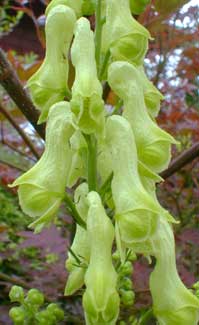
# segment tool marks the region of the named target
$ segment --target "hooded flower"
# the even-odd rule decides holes
[[[68,258],[66,261],[66,268],[70,273],[67,282],[65,290],[65,295],[72,295],[76,291],[81,288],[84,283],[84,278],[87,267],[89,261],[90,253],[90,245],[87,231],[83,228],[77,224],[76,227],[76,231],[74,239],[72,244],[71,249],[68,254]],[[88,192],[88,185],[85,183],[83,183],[76,189],[74,198],[75,200],[76,208],[81,218],[86,222],[87,218],[88,210],[87,196]]]
[[[73,116],[71,112],[69,103],[65,102],[59,102],[50,109],[46,132],[46,145],[44,153],[38,162],[27,172],[18,178],[12,185],[12,187],[19,186],[18,192],[20,205],[23,211],[32,218],[39,218],[30,225],[30,227],[34,227],[36,232],[41,230],[45,225],[51,222],[59,207],[64,196],[66,183],[67,183],[67,176],[71,163],[71,152],[69,144],[69,140],[75,131],[75,127],[73,123]]]
[[[117,274],[112,263],[112,246],[114,238],[114,228],[110,220],[106,214],[99,195],[95,192],[90,192],[88,195],[88,202],[89,206],[87,222],[87,229],[91,251],[90,262],[85,277],[86,290],[83,297],[83,303],[86,319],[86,325],[115,325],[119,311],[119,297],[116,290],[117,280]]]
[[[165,218],[171,219],[169,213],[163,209],[155,199],[146,191],[141,182],[138,172],[138,165],[137,152],[134,137],[129,122],[121,116],[112,116],[107,119],[106,128],[106,136],[107,146],[111,152],[112,160],[113,179],[112,182],[112,194],[116,209],[116,222],[121,236],[121,240],[129,249],[134,242],[141,242],[145,241],[156,232],[160,212],[164,215]]]
[[[153,307],[154,313],[157,318],[160,325],[197,325],[199,320],[199,300],[183,284],[177,272],[176,266],[174,236],[170,225],[161,217],[161,220],[157,234],[153,240],[153,250],[152,255],[156,257],[156,263],[154,271],[151,273],[150,282],[150,288],[153,300]]]
[[[27,84],[31,94],[34,103],[41,111],[39,122],[41,123],[45,121],[48,115],[49,108],[55,103],[64,99],[64,97],[68,95],[68,88],[67,84],[68,78],[68,51],[73,36],[73,32],[76,19],[74,11],[70,8],[63,5],[59,5],[51,9],[47,17],[45,30],[46,34],[46,56],[40,68],[29,80]]]
[[[138,157],[141,162],[154,172],[158,173],[164,170],[168,166],[171,156],[171,144],[176,142],[173,137],[160,128],[158,126],[150,117],[147,111],[144,100],[143,82],[139,74],[139,70],[134,66],[126,62],[119,61],[111,64],[109,68],[109,73],[108,80],[111,87],[114,91],[124,102],[124,111],[123,116],[130,122],[135,138],[138,153]]]
[[[145,56],[148,49],[148,40],[150,37],[150,33],[132,17],[129,4],[129,0],[107,0],[106,23],[105,30],[106,36],[104,36],[110,49],[112,55],[115,60],[121,60],[128,61],[137,65],[142,65]]]
[[[75,13],[78,18],[81,17],[82,13],[81,7],[82,9],[82,2],[83,4],[84,0],[52,0],[49,4],[46,9],[45,14],[47,16],[51,10],[55,7],[59,5],[63,5],[68,7],[74,10]]]
[[[72,89],[72,94],[71,107],[77,118],[80,129],[85,133],[88,134],[95,132],[102,132],[104,127],[104,107],[102,97],[102,87],[97,77],[97,72],[95,58],[95,52],[94,37],[93,33],[90,28],[90,22],[85,18],[81,18],[77,21],[75,33],[75,38],[72,45],[71,52],[72,62],[75,68],[75,80]]]

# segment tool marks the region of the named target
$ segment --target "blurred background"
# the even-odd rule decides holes
[[[72,298],[66,298],[62,296],[67,276],[64,266],[72,226],[70,217],[61,210],[55,225],[39,234],[35,235],[26,227],[30,222],[29,218],[22,213],[19,206],[15,190],[10,190],[8,186],[17,176],[31,167],[42,153],[44,147],[44,143],[10,97],[4,88],[0,86],[0,324],[10,324],[8,317],[8,312],[10,305],[8,294],[10,287],[14,284],[20,285],[27,289],[34,287],[42,290],[49,301],[59,301],[64,307],[68,318],[67,324],[82,324],[81,317],[82,313],[79,303],[79,295]],[[179,141],[179,145],[173,149],[173,159],[199,141],[199,7],[198,0],[170,0],[166,1],[154,0],[146,9],[144,13],[137,17],[138,21],[148,28],[153,38],[145,62],[146,71],[149,77],[158,88],[165,96],[158,119],[159,125],[170,133]],[[180,223],[175,226],[176,249],[177,263],[180,276],[186,285],[191,288],[192,284],[199,279],[199,159],[197,158],[168,178],[157,187],[158,195],[162,205],[169,210]],[[42,0],[22,0],[16,1],[0,0],[0,40],[1,48],[6,52],[7,58],[24,86],[29,77],[38,69],[44,57],[45,51],[45,42],[44,29],[45,19],[44,12],[48,1]],[[148,278],[152,268],[144,258],[139,257],[134,266],[133,278],[136,300],[133,309],[133,313],[140,313],[152,304],[149,292]],[[114,95],[109,91],[106,96],[108,105],[114,105]],[[132,310],[125,310],[127,315]],[[95,18],[89,17],[92,23]]]

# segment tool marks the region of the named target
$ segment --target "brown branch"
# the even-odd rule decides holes
[[[5,89],[21,111],[32,125],[33,125],[34,128],[43,139],[45,138],[45,126],[44,124],[40,125],[37,124],[39,114],[31,100],[26,91],[21,84],[16,74],[11,65],[7,59],[2,49],[0,49],[0,83]]]
[[[199,157],[199,142],[196,142],[192,147],[186,150],[173,160],[168,168],[160,174],[161,177],[165,179],[169,177],[186,165],[191,162],[196,158]]]
[[[22,138],[29,148],[30,150],[37,159],[41,158],[37,151],[32,142],[29,138],[25,133],[22,128],[18,125],[11,115],[0,103],[0,111],[7,119],[10,123],[16,130]]]

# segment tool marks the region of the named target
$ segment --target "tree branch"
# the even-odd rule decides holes
[[[41,158],[37,151],[32,142],[29,138],[25,133],[22,128],[18,125],[11,115],[0,103],[0,111],[7,119],[10,123],[17,131],[29,148],[30,150],[37,159]]]
[[[192,147],[186,150],[173,160],[168,168],[160,174],[161,177],[165,179],[169,177],[186,165],[191,162],[196,158],[199,157],[199,142],[196,142]]]
[[[45,124],[39,125],[37,123],[39,115],[39,114],[27,93],[21,84],[16,74],[11,65],[7,59],[2,49],[0,49],[0,83],[5,89],[21,111],[32,125],[39,135],[44,139],[45,137]]]

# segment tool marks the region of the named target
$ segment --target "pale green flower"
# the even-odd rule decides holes
[[[123,116],[130,122],[135,138],[138,153],[138,157],[141,162],[154,172],[158,173],[165,169],[168,165],[171,157],[171,144],[177,144],[173,137],[159,127],[150,117],[145,106],[143,84],[139,70],[134,66],[126,62],[119,61],[111,64],[109,68],[109,73],[108,80],[111,87],[114,91],[124,102],[124,109]]]
[[[137,65],[142,65],[145,56],[148,49],[148,40],[150,37],[150,33],[140,24],[133,18],[131,13],[129,4],[129,0],[107,0],[106,21],[105,31],[106,35],[104,38],[107,42],[108,46],[114,59],[128,61]]]
[[[176,266],[174,236],[170,225],[163,219],[161,220],[157,234],[153,240],[153,250],[152,255],[156,257],[156,263],[154,271],[151,273],[150,282],[150,288],[153,300],[153,309],[154,313],[157,318],[160,325],[197,325],[199,320],[199,299],[193,295],[190,290],[187,289],[182,282],[177,272]]]
[[[90,192],[88,195],[88,200],[89,206],[87,222],[87,229],[91,252],[89,265],[85,277],[86,290],[83,297],[83,303],[87,325],[112,325],[116,323],[119,311],[119,297],[116,290],[117,280],[117,274],[112,263],[112,246],[114,238],[114,228],[110,220],[106,214],[99,195],[95,192]]]
[[[49,112],[49,117],[47,122],[46,137],[46,145],[44,153],[38,162],[27,172],[18,178],[12,185],[12,187],[19,186],[18,192],[20,205],[23,211],[32,218],[37,219],[29,226],[35,228],[36,232],[41,230],[46,225],[51,222],[57,211],[62,201],[65,194],[65,188],[67,181],[67,176],[71,163],[71,150],[69,144],[69,140],[75,131],[75,126],[73,122],[73,116],[71,112],[69,103],[65,102],[60,102],[54,105],[53,105]]]
[[[85,18],[80,18],[77,22],[76,26],[75,35],[71,50],[71,54],[72,62],[75,68],[75,80],[72,89],[72,94],[71,107],[77,118],[78,124],[80,128],[84,133],[89,134],[95,132],[102,132],[104,127],[104,107],[102,97],[102,87],[97,77],[97,72],[95,58],[95,52],[94,35],[90,28],[90,22]]]
[[[41,123],[45,121],[48,115],[49,108],[55,103],[64,99],[64,97],[68,95],[68,88],[67,84],[68,78],[68,53],[73,34],[76,18],[74,11],[70,8],[63,5],[58,5],[51,10],[48,15],[45,28],[46,38],[46,56],[41,66],[33,76],[29,80],[27,85],[30,91],[34,103],[41,111],[39,122]]]
[[[113,199],[116,207],[115,214],[116,222],[119,229],[121,240],[127,247],[131,248],[131,246],[134,242],[145,241],[156,232],[160,212],[161,213],[170,220],[172,220],[169,213],[162,208],[154,197],[147,192],[143,186],[138,173],[138,165],[137,152],[133,133],[130,124],[124,117],[114,115],[107,119],[106,128],[106,136],[107,146],[111,152],[112,160],[113,179],[111,184]]]
[[[64,5],[69,7],[74,10],[75,14],[76,14],[77,18],[81,17],[82,13],[82,5],[84,1],[85,0],[52,0],[47,7],[45,13],[45,15],[48,15],[51,10],[55,7],[59,5]]]
[[[86,270],[87,265],[89,261],[90,253],[90,245],[87,231],[83,228],[77,224],[76,227],[76,231],[74,239],[71,248],[71,250],[76,256],[72,255],[69,250],[68,257],[66,261],[66,268],[69,272],[69,276],[67,280],[65,291],[65,295],[72,295],[76,291],[81,288],[84,283],[84,278]],[[82,183],[82,184],[78,186],[75,192],[74,196],[76,208],[81,218],[86,222],[87,218],[88,210],[87,196],[88,192],[88,186],[86,183]],[[78,258],[75,260],[75,256]]]

